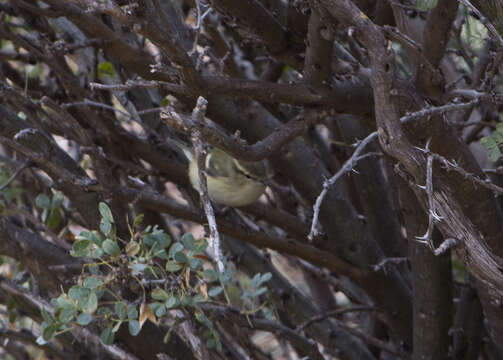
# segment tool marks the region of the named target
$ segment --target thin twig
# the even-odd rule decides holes
[[[441,114],[450,111],[457,111],[467,109],[472,107],[476,105],[481,101],[483,97],[477,97],[471,101],[464,103],[450,103],[442,106],[434,107],[427,107],[423,109],[413,113],[407,113],[399,119],[403,123],[415,119],[419,119],[423,117],[428,115],[428,116]]]
[[[377,264],[372,266],[373,270],[373,271],[377,272],[386,267],[386,265],[390,263],[397,264],[398,264],[409,261],[407,257],[387,257],[382,260]]]
[[[200,5],[201,0],[195,0],[196,6],[197,16],[197,20],[196,25],[193,29],[195,33],[195,35],[193,45],[191,51],[189,51],[189,55],[190,55],[194,54],[197,50],[197,46],[199,41],[199,37],[201,29],[202,23],[207,16],[211,13],[212,9],[210,6],[202,15],[201,12],[201,3]],[[203,4],[206,5],[208,4]]]
[[[454,238],[448,238],[441,243],[439,247],[434,250],[434,254],[435,256],[439,256],[443,254],[448,250],[456,246],[459,242],[459,240]]]
[[[308,236],[308,240],[311,241],[319,234],[318,230],[319,214],[322,203],[331,186],[333,186],[343,174],[351,170],[359,158],[359,155],[370,142],[377,138],[378,134],[377,131],[368,135],[364,140],[359,143],[354,152],[337,173],[323,183],[323,189],[317,198],[313,208],[314,211],[313,218],[311,225],[311,230]],[[408,113],[400,118],[400,122],[403,124],[415,119],[419,119],[428,116],[440,114],[449,111],[460,110],[473,107],[481,101],[482,97],[478,97],[475,99],[466,103],[452,103],[437,107],[429,107],[413,113]]]
[[[308,240],[312,241],[319,233],[317,229],[320,209],[323,201],[331,186],[333,186],[342,175],[351,170],[357,161],[358,161],[359,155],[369,143],[373,141],[377,136],[377,132],[374,132],[369,135],[362,141],[358,145],[354,152],[337,173],[329,179],[324,181],[322,191],[316,200],[315,204],[313,207],[314,212],[313,216],[313,220],[311,226],[311,230],[308,236]]]
[[[220,236],[218,231],[213,208],[208,194],[207,181],[205,172],[206,154],[200,130],[198,125],[203,123],[207,107],[207,101],[204,97],[199,97],[196,106],[193,111],[192,118],[192,124],[190,133],[195,152],[195,157],[198,166],[199,188],[199,195],[207,218],[210,231],[209,244],[214,253],[215,260],[219,271],[223,273],[225,269],[224,267],[220,241]]]
[[[27,168],[31,167],[33,163],[29,160],[27,161],[26,161],[18,167],[7,181],[0,186],[0,191],[2,191],[10,185],[17,177],[21,172]]]
[[[428,139],[424,151],[428,153],[427,160],[427,169],[425,189],[427,194],[429,210],[428,208],[428,225],[427,232],[421,237],[416,237],[417,241],[428,245],[433,252],[435,250],[432,238],[433,231],[435,223],[440,221],[443,219],[437,214],[436,214],[434,201],[433,200],[433,182],[432,178],[433,168],[433,156],[429,152],[429,147],[431,139]]]
[[[118,112],[130,118],[134,118],[132,117],[134,116],[129,113],[110,105],[93,101],[86,99],[82,100],[84,101],[62,104],[61,107],[66,109],[66,108],[78,106],[91,106],[103,108],[109,110]]]
[[[444,166],[447,171],[454,171],[461,175],[466,179],[469,179],[475,183],[479,185],[492,191],[498,195],[503,195],[503,187],[498,186],[490,181],[490,179],[482,179],[472,173],[467,172],[466,170],[459,166],[455,160],[448,160],[444,157],[436,153],[429,152],[428,154],[438,161]]]
[[[385,33],[393,40],[412,50],[415,54],[420,60],[421,64],[423,64],[434,77],[439,80],[441,77],[440,71],[434,66],[431,63],[427,58],[425,54],[421,45],[416,42],[408,36],[402,33],[395,27],[385,25],[384,28]]]
[[[314,316],[297,326],[296,331],[300,332],[307,327],[316,322],[324,321],[325,319],[350,312],[370,311],[374,311],[376,310],[374,306],[368,306],[365,305],[361,306],[354,306],[346,308],[330,310]]]
[[[118,112],[123,115],[128,117],[134,119],[134,115],[110,105],[89,100],[84,98],[84,101],[78,102],[68,103],[61,105],[62,108],[66,108],[78,106],[89,106],[100,107],[109,110]],[[161,107],[156,107],[152,108],[143,110],[137,112],[138,115],[143,115],[156,112],[159,112],[165,108]]]
[[[104,84],[92,82],[88,84],[92,90],[123,91],[127,91],[138,88],[162,88],[175,93],[180,93],[182,94],[187,93],[186,87],[182,85],[161,81],[155,81],[133,80],[129,80],[124,84]]]

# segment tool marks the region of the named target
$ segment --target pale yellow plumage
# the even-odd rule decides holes
[[[265,176],[265,168],[263,162],[250,162],[238,161],[220,149],[215,148],[207,156],[205,169],[209,196],[215,203],[235,207],[245,206],[254,202],[264,193],[266,187],[261,181]],[[190,159],[189,170],[189,178],[192,185],[196,190],[199,190],[199,179],[197,162],[192,155]]]

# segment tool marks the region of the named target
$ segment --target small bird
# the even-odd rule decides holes
[[[266,170],[263,162],[253,162],[237,160],[222,150],[217,148],[212,148],[206,157],[205,170],[207,181],[208,194],[212,201],[219,204],[234,207],[239,207],[249,205],[258,199],[264,192],[266,187],[263,182],[266,177]],[[197,159],[196,159],[192,150],[183,149],[190,161],[188,173],[191,184],[195,189],[199,191],[199,180]]]

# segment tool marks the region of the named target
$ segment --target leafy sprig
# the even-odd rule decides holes
[[[230,306],[231,302],[225,288],[231,285],[231,272],[228,266],[222,274],[215,270],[205,255],[208,244],[205,238],[197,240],[189,233],[183,235],[179,241],[173,241],[170,236],[156,226],[148,226],[140,230],[143,216],[138,216],[129,227],[130,237],[128,242],[117,236],[114,218],[111,209],[102,201],[99,205],[99,212],[101,216],[99,231],[83,231],[77,236],[70,252],[72,256],[87,259],[77,283],[52,301],[54,313],[43,312],[42,336],[38,339],[39,343],[43,343],[62,333],[70,330],[75,326],[92,326],[100,328],[100,337],[104,344],[113,344],[116,333],[123,324],[127,324],[129,333],[134,336],[138,335],[147,320],[157,324],[170,316],[170,310],[181,309],[191,314],[204,329],[203,333],[208,348],[222,349],[219,335],[210,319],[198,305],[209,301],[214,302],[225,301]],[[247,289],[241,296],[241,304],[245,315],[264,309],[265,304],[258,304],[259,297],[268,291],[264,284],[271,278],[271,274],[255,274],[251,280]],[[168,341],[174,328],[182,319],[177,318],[169,320],[170,326],[164,340]],[[128,287],[134,298],[124,298],[124,286]]]

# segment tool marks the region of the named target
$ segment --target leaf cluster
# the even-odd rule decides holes
[[[231,272],[228,266],[223,274],[216,271],[205,254],[208,244],[205,237],[197,241],[191,233],[184,234],[179,241],[174,241],[162,230],[155,226],[146,226],[143,230],[139,229],[144,216],[138,216],[130,227],[130,238],[127,242],[117,236],[114,219],[110,208],[103,202],[98,205],[101,218],[99,231],[83,231],[77,236],[71,251],[72,256],[88,259],[76,284],[51,301],[55,312],[51,314],[43,312],[42,336],[37,340],[42,344],[49,341],[56,336],[71,329],[75,326],[94,326],[100,329],[100,337],[104,344],[112,344],[116,333],[123,324],[127,324],[129,333],[134,336],[138,335],[147,320],[157,325],[162,323],[170,326],[163,341],[168,341],[175,326],[186,319],[171,317],[170,311],[177,309],[192,317],[202,326],[207,347],[221,350],[220,338],[213,323],[199,305],[206,302],[219,302],[227,299],[223,304],[231,305],[230,299],[226,293],[226,287],[231,286]],[[258,297],[267,293],[266,283],[271,277],[271,273],[255,275],[251,280],[248,289],[241,295],[243,310],[247,313],[253,313],[265,307],[266,303],[257,306]]]

